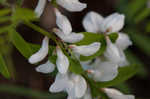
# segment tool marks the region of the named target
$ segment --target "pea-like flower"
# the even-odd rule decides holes
[[[76,99],[80,98],[84,96],[87,90],[87,84],[85,80],[82,76],[78,75],[72,73],[71,75],[70,73],[62,74],[58,73],[55,79],[55,81],[51,86],[49,90],[51,92],[55,92],[53,93],[64,91],[68,93],[68,99]]]
[[[39,51],[34,54],[31,56],[30,55],[29,62],[29,63],[34,64],[41,61],[48,55],[49,45],[49,38],[47,37],[45,37],[42,42],[42,46]]]
[[[76,12],[81,11],[87,7],[88,6],[84,3],[79,2],[79,0],[56,0],[56,3],[63,7],[67,10],[71,12]],[[47,2],[47,0],[43,0],[39,0],[37,5],[35,9],[35,14],[36,12],[38,18],[39,17],[41,16],[43,12]],[[48,0],[50,3],[52,0]]]
[[[80,33],[76,33],[72,32],[72,29],[71,24],[67,18],[67,17],[61,14],[58,9],[55,9],[56,17],[56,23],[59,28],[60,29],[55,29],[53,30],[58,37],[62,39],[61,40],[65,42],[72,43],[78,42],[84,38],[84,35]]]
[[[107,47],[105,52],[104,55],[108,60],[118,64],[119,66],[123,66],[128,64],[128,63],[125,56],[123,51],[129,46],[133,44],[132,43],[127,35],[123,33],[119,33],[119,31],[123,28],[124,24],[124,22],[125,16],[122,14],[116,13],[112,13],[114,14],[107,16],[109,17],[103,18],[102,16],[95,12],[89,12],[85,17],[83,21],[83,25],[87,32],[98,33],[102,33],[109,34],[113,32],[117,32],[119,37],[118,38],[116,42],[114,43],[112,43],[108,37],[106,37],[107,39],[106,38],[107,43]]]
[[[55,65],[48,60],[46,63],[42,64],[37,67],[36,68],[37,73],[38,72],[45,73],[45,74],[53,72],[55,68]]]
[[[90,56],[96,53],[100,48],[101,44],[99,42],[95,42],[89,45],[75,46],[77,45],[70,45],[70,47],[73,51],[74,52],[77,54],[85,56]]]
[[[136,98],[132,95],[125,95],[119,91],[115,89],[111,88],[104,88],[103,91],[107,94],[109,98],[114,99],[134,99]]]
[[[67,57],[67,55],[66,57],[58,46],[56,49],[57,57],[56,62],[56,66],[54,64],[48,60],[45,64],[39,65],[36,69],[37,72],[46,73],[50,73],[54,71],[55,67],[57,66],[57,68],[59,72],[60,73],[64,74],[67,73],[69,66],[69,61]]]

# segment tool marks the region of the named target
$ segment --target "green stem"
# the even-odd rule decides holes
[[[36,31],[37,31],[46,36],[53,40],[53,41],[57,43],[56,37],[51,33],[48,32],[36,25],[31,23],[32,22],[26,22],[28,21],[24,22],[24,24],[30,27]]]

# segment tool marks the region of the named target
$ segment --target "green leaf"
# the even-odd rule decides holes
[[[119,33],[113,33],[109,34],[109,37],[112,42],[115,43],[119,35],[117,34]]]
[[[4,16],[9,14],[11,11],[11,10],[7,8],[5,9],[1,9],[0,12],[0,16]],[[2,0],[0,0],[0,1],[1,1]]]
[[[148,72],[145,67],[144,63],[133,53],[132,52],[127,50],[128,51],[125,51],[126,56],[129,61],[130,64],[132,64],[136,63],[139,67],[139,71],[137,73],[138,76],[143,78],[148,76]]]
[[[10,78],[10,74],[4,60],[2,55],[1,54],[0,52],[0,71],[3,76],[7,78]]]
[[[100,42],[100,40],[103,41],[104,39],[104,35],[103,34],[99,34],[87,32],[82,32],[83,35],[84,33],[84,39],[77,43],[75,44],[78,45],[86,45],[90,44],[94,42]]]
[[[88,76],[84,74],[85,75],[83,75],[86,80],[88,83],[90,87],[92,96],[93,98],[102,97],[102,99],[108,99],[107,95],[99,88],[100,87],[96,85],[98,84],[94,84],[96,83],[91,79],[90,80]]]
[[[131,20],[131,18],[136,16],[136,12],[137,14],[139,10],[143,8],[141,7],[144,7],[146,2],[148,1],[146,0],[133,0],[132,2],[127,5],[126,10],[127,18],[128,16]],[[130,10],[129,11],[129,9],[130,9]]]
[[[24,21],[33,21],[37,20],[36,14],[31,10],[26,8],[16,8],[16,10],[13,14],[12,16],[12,20],[13,22],[17,22],[21,20]]]
[[[130,37],[131,36],[133,43],[134,41],[134,45],[136,45],[139,49],[140,47],[140,51],[141,50],[145,53],[150,56],[150,46],[148,46],[150,41],[150,38],[148,36],[144,35],[141,34],[135,31],[136,32],[130,33]]]
[[[119,74],[118,75],[114,80],[106,82],[97,82],[94,84],[96,84],[101,88],[113,86],[123,82],[134,76],[138,71],[139,69],[138,65],[129,65],[131,66],[127,66],[120,68],[119,69]]]
[[[48,92],[43,92],[31,89],[32,88],[26,88],[21,86],[9,85],[5,84],[1,84],[0,87],[0,92],[3,93],[12,94],[22,96],[29,97],[37,99],[65,99],[66,95],[61,93],[56,94],[52,94]]]
[[[21,35],[13,29],[10,29],[9,32],[10,37],[13,44],[19,51],[22,55],[28,59],[33,53],[32,50],[27,42],[23,39]]]
[[[23,0],[18,0],[16,1],[18,6],[21,6],[23,2]]]
[[[147,8],[143,9],[141,13],[140,13],[136,16],[135,21],[136,23],[140,22],[145,19],[146,19],[146,16],[147,18],[150,14],[150,8]]]
[[[1,5],[2,4],[6,3],[6,0],[0,0]]]
[[[70,65],[69,68],[70,71],[77,74],[83,74],[84,72],[84,71],[79,61],[71,58],[69,58]]]
[[[57,56],[55,55],[51,56],[49,56],[49,60],[54,64],[56,64],[56,62]]]

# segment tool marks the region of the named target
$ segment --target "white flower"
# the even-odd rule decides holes
[[[102,16],[97,13],[92,11],[93,12],[90,12],[84,17],[83,24],[84,27],[87,32],[91,32],[96,33],[100,32],[100,27],[101,23],[104,19]]]
[[[74,52],[81,55],[86,56],[90,56],[96,53],[100,48],[101,44],[99,42],[95,42],[89,45],[75,46],[77,45],[70,45],[70,46],[73,51]]]
[[[55,67],[55,65],[48,60],[45,64],[40,65],[37,67],[36,68],[37,73],[38,72],[45,73],[50,73],[54,71]]]
[[[58,92],[65,91],[69,83],[69,80],[67,72],[66,74],[64,74],[58,73],[56,76],[54,83],[53,83],[49,89],[49,91],[54,93]]]
[[[67,56],[64,55],[60,48],[58,48],[56,49],[57,55],[57,57],[56,64],[59,72],[64,74],[65,73],[68,71],[69,65],[69,61],[67,57]]]
[[[90,70],[91,74],[91,75],[95,81],[108,81],[112,80],[117,76],[118,72],[118,65],[114,64],[115,63],[104,61],[106,62],[102,62],[97,59],[94,65],[93,69]]]
[[[128,61],[126,59],[125,55],[123,51],[130,45],[132,45],[132,43],[129,38],[126,34],[120,33],[119,32],[123,27],[124,26],[124,22],[125,16],[122,14],[117,13],[113,13],[113,14],[105,18],[104,18],[100,15],[95,12],[89,12],[85,17],[83,21],[83,25],[86,30],[86,31],[90,32],[99,33],[105,33],[109,34],[107,33],[117,32],[119,36],[115,44],[111,43],[111,41],[110,40],[106,40],[107,42],[107,47],[105,52],[104,55],[108,60],[118,64],[120,66],[128,65]]]
[[[115,13],[105,18],[102,22],[100,26],[102,32],[117,32],[121,30],[123,28],[124,24],[124,20],[125,16],[123,14]]]
[[[63,7],[69,11],[74,12],[81,11],[88,6],[84,3],[80,3],[79,0],[56,0],[56,1],[59,5]]]
[[[71,24],[67,18],[67,17],[61,14],[58,9],[55,9],[56,17],[56,23],[59,28],[60,29],[54,29],[54,31],[58,37],[60,37],[64,42],[73,43],[78,42],[84,38],[84,35],[80,33],[76,33],[72,32],[72,29]]]
[[[125,95],[119,91],[115,89],[111,88],[105,88],[103,89],[106,94],[107,94],[109,98],[114,99],[134,99],[136,98],[132,95]]]
[[[104,56],[110,61],[114,63],[119,63],[121,58],[120,55],[119,51],[116,45],[112,43],[109,39],[110,38],[106,39],[107,43],[107,47],[105,53],[104,51]]]
[[[55,29],[53,30],[58,37],[62,39],[60,40],[64,40],[62,41],[70,43],[74,43],[78,42],[84,38],[84,35],[80,33],[73,33],[73,32],[67,35],[65,35],[62,31],[58,29]]]
[[[68,99],[74,99],[83,97],[87,89],[87,85],[85,80],[82,76],[73,74],[70,74],[70,75],[66,73],[67,74],[62,74],[58,73],[56,77],[55,81],[51,86],[49,90],[51,91],[49,92],[59,92],[64,91],[68,93]]]
[[[104,18],[100,15],[99,15],[95,12],[89,12],[85,17],[83,21],[83,25],[85,29],[89,32],[95,32],[93,33],[97,32],[95,33],[100,32],[104,32],[102,33],[107,32],[117,32],[121,30],[124,24],[124,20],[125,16],[122,14],[114,13],[111,15],[105,18]]]
[[[41,16],[43,12],[47,1],[45,0],[39,0],[37,5],[35,9],[35,14],[36,12],[38,18],[39,17]]]
[[[45,37],[42,42],[42,46],[39,51],[32,55],[29,59],[29,63],[34,64],[41,61],[47,56],[49,47],[49,38],[47,37]]]
[[[118,33],[118,40],[117,38],[115,45],[116,43],[116,46],[122,50],[124,50],[128,47],[132,45],[132,43],[128,35],[124,33]]]

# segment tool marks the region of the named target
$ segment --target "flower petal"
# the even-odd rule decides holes
[[[99,42],[95,42],[89,45],[85,45],[81,46],[71,45],[71,47],[74,52],[84,56],[90,56],[97,52],[100,48],[101,44]]]
[[[48,60],[45,64],[39,65],[36,69],[37,72],[46,73],[50,73],[54,71],[55,67],[55,65]]]
[[[47,37],[45,37],[42,42],[42,46],[39,51],[32,55],[29,59],[29,63],[33,64],[41,61],[47,56],[49,47],[49,38]]]
[[[58,73],[56,76],[55,81],[51,86],[49,90],[51,92],[55,92],[53,93],[58,92],[64,91],[66,87],[68,84],[67,83],[69,82],[68,75],[66,74],[62,74]]]
[[[69,60],[68,60],[67,56],[64,55],[60,48],[57,48],[57,57],[56,64],[59,72],[64,74],[65,73],[68,71],[69,64]]]
[[[84,27],[87,32],[97,33],[100,32],[100,27],[102,20],[103,22],[103,17],[97,13],[92,11],[93,12],[90,12],[84,17],[83,24]]]
[[[103,32],[117,32],[122,29],[124,25],[124,22],[125,16],[122,14],[115,13],[105,18],[101,24],[103,25],[100,25],[100,30]]]
[[[103,89],[104,91],[108,96],[109,97],[112,99],[134,99],[136,98],[132,95],[125,95],[123,94],[119,91],[115,89],[111,88],[105,88]]]
[[[69,21],[66,16],[62,15],[60,11],[59,10],[55,8],[56,18],[56,23],[59,28],[63,31],[63,33],[67,35],[71,33],[72,31],[71,23]]]
[[[105,40],[107,41],[107,47],[105,52],[104,53],[104,57],[105,55],[106,59],[114,63],[119,63],[120,61],[120,54],[118,49],[116,45],[112,43],[109,39]]]
[[[119,49],[120,57],[120,62],[117,64],[121,67],[129,65],[129,62],[128,62],[124,53],[122,49]]]
[[[117,47],[118,47],[123,50],[125,50],[128,46],[132,45],[132,43],[127,34],[122,33],[118,33],[119,35],[119,36],[116,42]]]
[[[70,43],[74,43],[78,42],[84,38],[84,35],[80,33],[73,33],[73,32],[67,35],[66,35],[61,31],[59,29],[55,29],[54,31],[58,37],[59,37],[65,42]]]
[[[84,3],[79,2],[79,0],[56,0],[58,4],[66,9],[71,12],[76,12],[81,11],[88,6]]]
[[[110,62],[99,62],[101,63],[97,65],[92,72],[92,76],[93,76],[95,81],[108,81],[112,80],[117,76],[118,72],[118,65]]]
[[[38,18],[39,17],[41,16],[43,12],[47,1],[45,0],[39,0],[37,5],[35,9],[35,14],[36,12]]]
[[[72,92],[75,92],[75,97],[78,98],[79,98],[83,97],[87,89],[87,84],[85,80],[82,76],[73,74],[72,73],[71,78],[74,83],[74,91]]]

